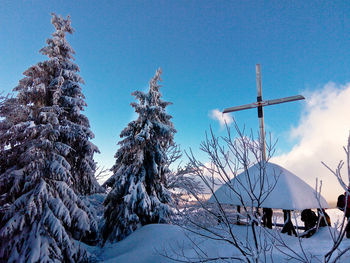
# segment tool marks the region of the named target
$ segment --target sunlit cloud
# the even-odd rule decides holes
[[[233,121],[233,117],[228,114],[223,114],[220,110],[216,109],[215,109],[211,111],[209,115],[213,120],[215,120],[219,121],[221,127],[224,127],[226,123],[228,125],[232,123]]]
[[[343,148],[347,143],[350,127],[350,83],[343,85],[337,85],[333,83],[328,83],[320,90],[309,92],[306,94],[306,103],[298,125],[289,131],[290,138],[296,140],[297,142],[290,152],[274,157],[272,161],[279,164],[293,172],[315,188],[317,178],[323,181],[322,194],[329,202],[335,202],[338,195],[344,192],[340,187],[336,179],[321,163],[321,160],[334,169],[339,161],[346,158]],[[343,173],[346,177],[346,172],[343,168]]]

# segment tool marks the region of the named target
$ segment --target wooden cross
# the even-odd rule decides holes
[[[261,75],[261,66],[260,64],[256,64],[256,69],[257,91],[257,102],[252,103],[244,105],[232,107],[224,109],[223,113],[227,113],[237,111],[253,108],[257,108],[258,111],[259,125],[260,142],[261,146],[261,152],[263,160],[266,161],[266,154],[265,133],[264,126],[263,107],[266,106],[283,103],[288,102],[305,99],[303,96],[299,95],[293,96],[277,99],[263,101],[262,98]]]

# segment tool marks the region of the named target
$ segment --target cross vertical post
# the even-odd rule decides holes
[[[265,136],[264,123],[263,110],[263,106],[258,103],[262,103],[262,94],[261,75],[261,66],[260,64],[256,64],[256,72],[257,92],[257,101],[258,105],[257,110],[258,110],[259,128],[260,145],[261,149],[261,156],[263,161],[266,161],[266,149]]]
[[[263,107],[266,106],[283,103],[293,101],[302,100],[306,98],[300,95],[293,96],[277,99],[263,101],[262,97],[261,76],[261,65],[256,63],[256,71],[257,91],[257,102],[243,105],[240,106],[236,106],[224,109],[223,113],[227,113],[237,111],[253,108],[257,108],[258,112],[259,124],[259,133],[261,148],[261,157],[264,162],[267,158],[266,155],[266,150],[265,135],[264,124]]]

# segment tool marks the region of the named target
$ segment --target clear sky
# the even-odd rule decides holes
[[[85,112],[89,119],[95,136],[94,143],[101,149],[101,154],[96,156],[99,165],[110,168],[113,164],[120,132],[136,116],[130,104],[134,99],[130,94],[136,90],[146,90],[149,81],[158,67],[163,69],[162,95],[165,100],[173,102],[168,108],[177,131],[175,140],[184,149],[192,148],[199,158],[205,159],[198,149],[207,129],[212,125],[214,132],[222,136],[224,132],[218,120],[213,117],[213,110],[252,102],[256,100],[255,63],[262,63],[262,75],[263,99],[270,99],[300,94],[307,96],[307,101],[265,107],[265,123],[267,132],[271,132],[273,137],[279,139],[276,160],[314,185],[314,179],[306,172],[311,163],[316,167],[321,167],[318,173],[321,177],[329,174],[320,164],[321,159],[334,165],[343,156],[341,148],[346,142],[350,126],[350,118],[336,119],[345,116],[350,109],[348,105],[350,71],[349,2],[345,1],[177,1],[32,1],[1,0],[0,8],[0,89],[6,92],[11,91],[22,77],[22,72],[32,65],[47,58],[38,53],[54,29],[50,22],[52,11],[63,16],[70,15],[76,32],[67,39],[76,52],[75,58],[86,84],[82,87],[88,106]],[[233,114],[239,125],[257,131],[258,124],[256,109]],[[338,154],[327,152],[331,147],[341,150]],[[299,158],[306,150],[311,152],[308,157]],[[314,136],[318,141],[311,145],[307,144]],[[325,136],[331,137],[326,144]],[[320,144],[326,147],[318,149]]]

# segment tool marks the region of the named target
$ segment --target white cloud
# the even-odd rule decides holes
[[[228,114],[223,114],[220,110],[216,109],[215,109],[211,111],[209,116],[213,119],[219,121],[221,127],[224,127],[226,122],[227,126],[233,122],[233,117]]]
[[[279,164],[293,172],[315,188],[316,177],[323,181],[322,195],[330,202],[335,202],[338,195],[344,192],[340,187],[336,179],[321,163],[321,160],[334,169],[339,161],[346,158],[343,148],[347,143],[350,127],[350,83],[342,86],[333,83],[329,83],[319,90],[309,93],[306,97],[306,105],[298,125],[290,130],[290,137],[298,140],[298,143],[294,146],[290,152],[274,157],[272,161]],[[343,169],[343,174],[347,177],[345,169]]]

